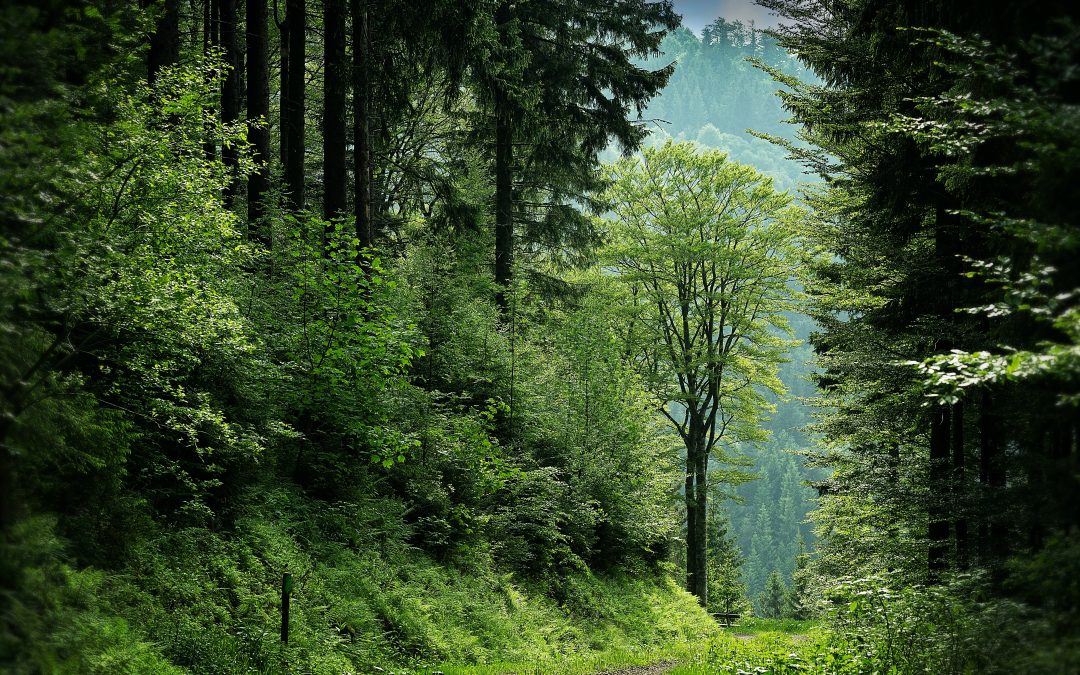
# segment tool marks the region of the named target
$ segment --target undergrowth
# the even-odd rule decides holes
[[[530,580],[499,571],[482,545],[452,560],[437,561],[408,545],[392,500],[374,500],[345,507],[306,501],[296,493],[280,490],[255,497],[229,533],[195,528],[133,533],[125,566],[114,570],[79,569],[65,553],[53,519],[28,520],[16,534],[32,557],[8,561],[21,577],[12,600],[4,646],[21,654],[10,672],[93,673],[312,673],[429,672],[464,673],[507,672],[502,664],[519,664],[518,672],[593,672],[609,665],[645,663],[683,656],[718,630],[693,599],[662,573],[594,575],[584,568],[555,579]],[[287,570],[294,574],[289,645],[284,647],[279,638],[281,573]]]

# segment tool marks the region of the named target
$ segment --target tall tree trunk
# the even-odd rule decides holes
[[[279,160],[283,169],[288,163],[288,134],[285,122],[287,115],[289,83],[289,71],[290,61],[287,10],[285,18],[279,19],[277,13],[278,2],[274,1],[274,21],[278,28],[279,42],[279,75],[278,118]]]
[[[687,516],[686,563],[687,571],[686,590],[698,598],[699,603],[704,607],[707,603],[707,574],[706,570],[707,540],[707,499],[708,483],[707,478],[706,427],[697,415],[691,413],[688,425],[685,500]]]
[[[204,0],[203,33],[203,55],[208,59],[213,57],[219,42],[218,33],[219,13],[217,0]],[[213,123],[208,121],[205,128],[206,138],[203,145],[204,154],[207,161],[213,162],[217,160],[217,154],[215,132]],[[216,111],[212,105],[205,110],[207,120],[212,120],[216,115]],[[207,84],[211,83],[215,73],[209,73],[207,77]]]
[[[176,64],[179,60],[180,39],[179,34],[179,0],[164,0],[157,19],[154,30],[149,39],[150,46],[147,58],[147,81],[149,85],[153,86],[161,69],[168,66]],[[141,8],[146,9],[152,8],[156,4],[155,0],[140,0]]]
[[[930,465],[929,474],[931,495],[930,500],[928,534],[929,540],[928,561],[929,577],[932,582],[940,581],[940,573],[947,568],[949,528],[947,503],[950,468],[950,409],[942,405],[931,412],[930,443]]]
[[[983,516],[980,522],[980,556],[982,565],[998,571],[1008,553],[1007,531],[1004,523],[1003,492],[1006,476],[1000,441],[997,405],[994,394],[985,390],[981,397],[979,423],[980,445],[979,476],[982,489]]]
[[[695,572],[695,585],[691,592],[697,597],[699,602],[703,607],[707,606],[708,597],[707,553],[708,546],[707,525],[708,477],[707,473],[708,455],[705,450],[704,429],[698,450],[695,483],[695,506],[697,514],[694,522],[697,532],[695,538],[695,547],[693,552]]]
[[[288,53],[289,72],[283,118],[283,133],[287,138],[287,153],[285,165],[285,186],[289,208],[294,211],[302,210],[305,205],[305,107],[306,73],[306,0],[288,0],[286,21],[288,26]]]
[[[261,222],[266,214],[265,200],[270,187],[269,155],[270,151],[270,134],[267,126],[270,115],[269,105],[268,16],[266,0],[246,0],[247,64],[248,91],[247,96],[247,115],[250,123],[248,132],[257,169],[248,177],[248,212],[249,230],[253,239],[260,240],[265,244],[271,244],[269,235],[259,235],[262,231]]]
[[[371,185],[372,177],[370,143],[370,62],[368,14],[365,0],[350,0],[350,9],[353,27],[353,43],[352,66],[353,87],[352,98],[354,147],[353,165],[355,225],[360,248],[371,248],[374,243],[374,229],[372,223],[372,196]]]
[[[324,112],[323,123],[324,195],[323,206],[324,218],[328,221],[345,216],[347,205],[346,186],[347,182],[346,157],[346,118],[345,111],[347,92],[346,35],[346,15],[345,0],[324,0]]]
[[[221,39],[226,67],[225,77],[222,83],[221,100],[221,119],[224,125],[231,125],[239,119],[240,111],[240,59],[237,32],[237,0],[219,0],[221,19],[220,23]],[[233,206],[238,182],[236,176],[239,163],[238,149],[230,143],[223,143],[222,159],[229,177],[223,196],[224,205],[227,209]]]
[[[686,590],[692,594],[697,587],[697,576],[696,559],[694,552],[697,548],[697,535],[698,537],[696,498],[696,455],[692,442],[687,444],[687,453],[684,492],[684,500],[687,519],[686,544]]]
[[[15,416],[3,413],[0,417],[0,533],[6,534],[18,518],[20,502],[18,490],[20,483],[19,478],[16,474],[16,459],[15,450],[9,446],[9,432],[13,428]]]
[[[514,248],[513,207],[513,127],[511,117],[504,99],[500,93],[495,106],[496,146],[495,169],[495,192],[496,212],[495,235],[495,264],[496,302],[504,319],[509,315],[509,296],[512,279]]]
[[[954,522],[957,566],[963,569],[968,566],[968,551],[969,545],[967,511],[967,506],[965,440],[965,407],[962,401],[954,405],[952,415],[952,467]]]

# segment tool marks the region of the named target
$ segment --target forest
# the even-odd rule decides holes
[[[755,0],[775,20],[763,26],[720,13],[702,29],[681,23],[687,0],[11,0],[0,6],[0,665],[4,673],[383,673],[414,674],[1080,673],[1080,74],[1080,11],[1064,0]]]

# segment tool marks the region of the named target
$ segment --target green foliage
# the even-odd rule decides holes
[[[1067,174],[1076,174],[1078,130],[1074,112],[1055,95],[1073,79],[1060,65],[1076,56],[1074,41],[1079,30],[1073,22],[1064,22],[1039,40],[1021,46],[1017,54],[993,43],[940,30],[918,31],[918,40],[952,57],[938,66],[957,81],[949,91],[918,99],[917,116],[894,115],[886,128],[907,137],[929,152],[951,160],[939,169],[938,180],[951,192],[964,193],[1001,180],[1022,181],[1034,193],[1043,194]],[[966,313],[984,316],[996,326],[1008,325],[1008,343],[985,350],[953,350],[913,364],[929,389],[928,397],[953,404],[973,391],[1008,383],[1031,387],[1042,381],[1058,389],[1059,404],[1070,406],[1080,403],[1080,395],[1071,384],[1080,372],[1080,312],[1075,303],[1080,294],[1077,278],[1061,266],[1078,248],[1073,216],[1053,202],[1032,204],[1017,199],[958,211],[975,228],[986,229],[1014,243],[1024,253],[984,257],[965,256],[967,278],[980,280],[988,291],[977,305],[961,308]],[[998,144],[1016,145],[1015,151],[997,161],[980,160],[985,148]],[[1046,336],[1032,345],[1030,335]]]
[[[786,194],[773,191],[771,182],[749,167],[731,162],[719,151],[698,151],[690,144],[667,143],[659,149],[646,149],[641,160],[625,158],[611,169],[612,186],[606,194],[619,221],[609,221],[612,241],[605,258],[630,290],[627,310],[634,348],[642,348],[646,382],[660,405],[676,402],[685,405],[709,401],[705,375],[715,368],[732,372],[722,386],[725,405],[741,414],[727,414],[716,422],[726,429],[726,442],[763,440],[752,428],[758,416],[751,411],[763,408],[762,389],[780,390],[774,372],[788,343],[779,336],[789,329],[782,311],[791,307],[792,295],[785,282],[794,274],[794,245],[800,214]],[[724,339],[719,345],[700,339],[707,330],[722,331]],[[685,315],[691,326],[681,344],[676,338],[682,330],[676,318]],[[739,386],[750,381],[756,386]]]
[[[709,640],[707,649],[669,671],[675,675],[702,675],[716,673],[735,675],[747,675],[753,673],[767,673],[782,674],[806,672],[828,673],[859,672],[855,670],[843,670],[842,666],[847,660],[843,654],[830,648],[828,644],[828,634],[813,623],[759,619],[740,620],[734,635],[726,632]]]
[[[709,509],[707,564],[708,568],[708,607],[710,612],[719,613],[737,613],[743,615],[751,613],[744,573],[745,562],[730,531],[730,523],[717,505],[717,500],[713,500]]]
[[[765,589],[758,597],[756,603],[759,614],[765,618],[777,619],[785,617],[787,613],[787,601],[789,590],[785,584],[779,572],[774,570],[769,576]]]
[[[714,630],[697,603],[661,575],[599,577],[579,571],[564,579],[560,602],[542,588],[474,560],[472,570],[441,565],[402,544],[401,506],[383,498],[340,505],[309,501],[298,494],[279,491],[251,498],[231,537],[197,527],[160,533],[137,543],[126,574],[74,569],[58,560],[62,545],[48,520],[25,521],[13,532],[16,557],[4,562],[21,575],[10,618],[4,637],[4,655],[13,672],[175,672],[265,672],[274,672],[291,662],[319,674],[380,665],[389,668],[437,663],[478,664],[493,662],[554,663],[575,654],[584,660],[656,657],[680,644],[684,650]],[[290,645],[284,649],[278,640],[280,572],[289,569],[294,576]]]
[[[641,158],[626,158],[609,169],[610,186],[604,194],[617,220],[606,221],[611,241],[604,252],[604,263],[624,289],[618,307],[627,357],[631,359],[654,403],[667,419],[686,449],[687,585],[706,603],[708,566],[705,551],[710,454],[717,462],[742,463],[732,450],[741,443],[764,442],[769,434],[757,424],[770,407],[763,393],[783,391],[776,371],[791,343],[783,337],[791,332],[783,311],[794,308],[794,294],[789,284],[796,271],[795,243],[802,215],[786,194],[773,191],[772,182],[751,168],[730,162],[718,151],[698,151],[693,145],[668,143],[659,148],[645,150]],[[732,485],[744,479],[740,472],[726,473]]]
[[[63,542],[57,537],[55,518],[40,516],[19,521],[7,534],[4,559],[0,569],[10,590],[4,590],[5,610],[0,638],[0,663],[9,673],[143,673],[147,672],[178,673],[183,672],[169,663],[142,631],[117,615],[111,601],[119,592],[116,585],[128,586],[127,582],[93,569],[75,569],[63,561]]]

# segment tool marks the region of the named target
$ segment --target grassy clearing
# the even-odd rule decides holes
[[[799,672],[830,672],[820,668],[821,655],[827,648],[828,634],[818,623],[812,621],[778,620],[749,618],[711,638],[686,660],[671,671],[669,675],[701,675],[757,673],[770,673],[774,675]]]
[[[809,635],[820,627],[820,623],[816,621],[789,619],[770,619],[752,617],[742,619],[733,627],[726,631],[731,633],[755,635],[766,633],[780,633],[790,635]]]

